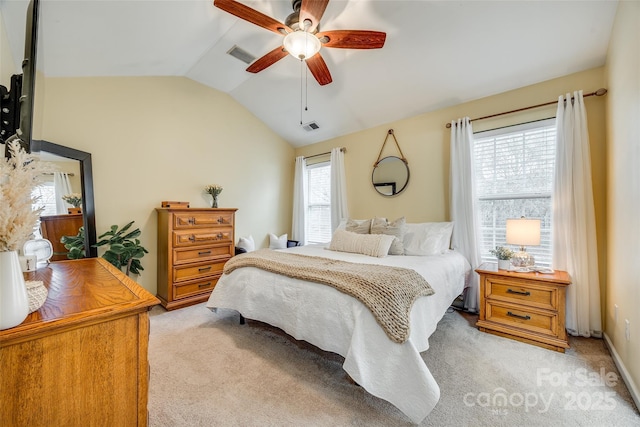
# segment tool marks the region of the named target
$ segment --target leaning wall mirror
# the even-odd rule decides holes
[[[392,196],[401,193],[406,187],[408,183],[410,174],[408,164],[400,158],[395,156],[388,156],[380,160],[373,170],[372,177],[372,182],[375,189],[379,194],[386,196]]]
[[[70,160],[73,164],[62,168],[78,171],[79,177],[79,191],[82,197],[81,214],[74,214],[55,212],[50,212],[41,217],[41,227],[43,236],[52,242],[54,249],[54,256],[51,260],[60,260],[67,259],[66,250],[59,240],[60,235],[77,235],[79,226],[83,226],[85,231],[84,245],[86,257],[97,257],[97,248],[93,247],[96,242],[95,212],[94,201],[91,154],[86,152],[64,146],[44,140],[33,140],[31,146],[32,152],[40,156],[40,160],[53,162],[57,165],[63,165]],[[76,188],[72,185],[72,192]],[[60,172],[68,172],[67,169]]]
[[[393,128],[388,131],[379,153],[378,158],[374,165],[372,175],[372,183],[375,190],[380,194],[384,196],[394,196],[401,193],[407,186],[410,177],[408,162],[404,156],[397,140]],[[390,135],[393,139],[401,157],[393,156],[381,157]]]

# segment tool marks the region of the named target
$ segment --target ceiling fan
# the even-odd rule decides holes
[[[258,73],[290,54],[300,60],[304,60],[312,74],[321,86],[332,82],[332,78],[327,66],[319,51],[321,47],[334,48],[363,49],[378,49],[383,47],[387,34],[383,32],[364,30],[345,30],[319,31],[320,20],[330,0],[292,0],[293,12],[286,19],[284,24],[235,0],[214,0],[214,6],[249,22],[284,36],[283,44],[255,61],[246,70],[250,72]]]

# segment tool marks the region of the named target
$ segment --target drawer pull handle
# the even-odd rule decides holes
[[[207,282],[209,283],[199,284],[198,287],[201,288],[205,288],[210,286],[211,284],[211,282]]]
[[[508,290],[507,288],[507,293],[518,294],[518,295],[529,296],[531,293],[528,291],[520,291],[514,290],[509,288]]]
[[[195,218],[189,218],[188,221],[189,224],[194,225],[195,223]]]
[[[203,267],[198,269],[199,272],[202,272],[211,270],[212,267],[210,266],[206,266],[208,267]]]
[[[191,242],[195,241],[195,235],[190,235],[192,236],[189,236],[188,240],[193,241]]]
[[[202,251],[198,252],[198,255],[201,256],[212,254],[210,253],[213,251],[209,250],[207,251]]]
[[[509,316],[525,320],[529,320],[532,318],[528,315],[525,315],[525,316],[512,313],[513,312],[508,311],[507,314]]]
[[[222,233],[218,233],[216,237],[220,240],[221,239],[224,237]]]
[[[220,224],[224,223],[224,219],[223,217],[219,217],[217,220],[218,223]]]

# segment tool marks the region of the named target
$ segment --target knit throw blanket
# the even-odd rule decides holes
[[[372,313],[389,338],[394,342],[403,343],[409,338],[409,323],[411,307],[417,298],[434,294],[434,290],[422,276],[413,270],[399,267],[355,263],[319,257],[262,249],[233,257],[225,264],[224,273],[228,274],[240,267],[253,267],[294,278],[328,285],[361,301]]]

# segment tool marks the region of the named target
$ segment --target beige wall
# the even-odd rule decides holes
[[[426,221],[441,221],[449,219],[449,150],[450,130],[445,128],[445,124],[456,118],[467,116],[474,118],[555,100],[563,93],[583,89],[585,93],[594,91],[605,85],[603,67],[586,71],[448,108],[428,113],[298,149],[296,155],[308,155],[328,151],[333,147],[346,147],[345,163],[349,211],[352,218],[366,218],[376,215],[394,219],[404,215],[409,222]],[[605,295],[606,263],[606,164],[605,97],[591,97],[586,100],[591,145],[592,167],[599,253],[599,261],[602,295]],[[393,129],[402,151],[408,162],[410,170],[410,181],[405,191],[396,197],[385,197],[378,194],[371,184],[372,169],[389,129]],[[474,132],[555,116],[556,106],[554,105],[492,119],[474,122]],[[395,145],[390,138],[382,155],[398,155]]]
[[[106,231],[112,224],[123,225],[132,220],[142,231],[142,244],[151,252],[141,260],[145,270],[137,280],[147,289],[156,292],[156,208],[165,200],[189,201],[192,207],[210,207],[210,197],[201,190],[208,184],[220,184],[224,189],[219,198],[220,207],[238,207],[236,237],[252,234],[259,245],[268,244],[267,233],[283,234],[290,228],[293,163],[293,148],[227,95],[182,77],[129,78],[47,78],[44,87],[44,100],[36,103],[41,109],[43,139],[92,153],[97,227],[99,233]]]
[[[639,400],[640,372],[640,297],[640,205],[640,2],[624,1],[619,3],[607,59],[607,84],[609,88],[607,103],[608,133],[608,215],[607,228],[609,240],[607,289],[606,296],[606,333],[620,359],[628,371],[632,384],[630,388],[635,388],[635,397]],[[627,341],[625,337],[625,319],[630,321],[631,340]],[[615,304],[619,306],[617,323],[615,319]]]
[[[16,68],[16,64],[13,58],[9,44],[3,19],[3,16],[0,10],[0,85],[5,86],[8,90],[10,87],[10,76],[20,72],[19,68]]]

